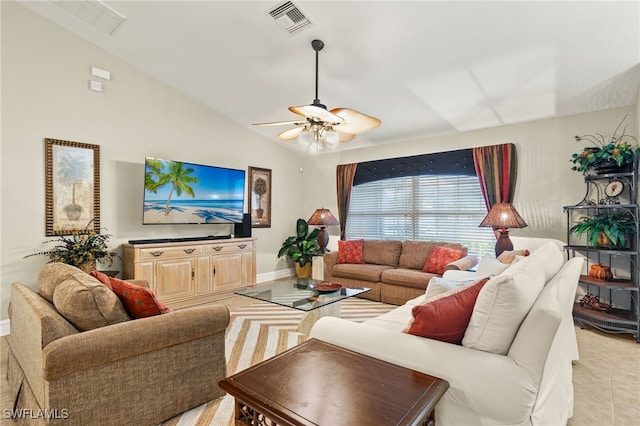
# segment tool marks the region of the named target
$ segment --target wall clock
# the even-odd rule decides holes
[[[621,181],[617,180],[612,180],[605,188],[605,194],[610,197],[614,197],[617,196],[623,191],[624,185]]]
[[[619,180],[613,180],[607,184],[604,190],[606,197],[601,204],[619,204],[618,196],[623,192],[624,186],[623,182]]]

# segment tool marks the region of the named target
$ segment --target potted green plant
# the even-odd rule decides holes
[[[624,248],[628,247],[631,237],[635,235],[636,229],[636,224],[631,215],[626,212],[602,212],[592,216],[583,217],[570,229],[570,233],[574,233],[579,237],[586,232],[587,245],[594,247],[619,248]]]
[[[286,256],[290,258],[294,261],[296,269],[296,273],[299,278],[307,278],[311,276],[311,263],[313,256],[319,255],[320,249],[316,239],[320,229],[314,229],[310,234],[308,223],[303,219],[298,219],[296,223],[296,235],[288,237],[283,243],[278,253],[278,257]]]
[[[636,156],[640,156],[640,150],[632,145],[633,141],[637,142],[636,138],[626,133],[627,126],[622,127],[626,119],[626,115],[616,128],[610,140],[606,140],[602,134],[591,135],[575,136],[577,142],[586,141],[593,145],[584,147],[582,151],[578,153],[573,153],[570,160],[574,165],[571,169],[582,172],[585,174],[593,170],[597,173],[606,173],[620,171],[624,171],[624,167],[628,167],[634,163]],[[617,133],[621,130],[620,134]]]
[[[61,236],[56,239],[45,241],[45,244],[57,241],[58,245],[49,250],[31,254],[23,257],[27,258],[32,256],[43,255],[49,256],[50,262],[59,262],[78,267],[87,273],[96,269],[96,262],[112,265],[114,257],[118,257],[118,255],[110,251],[107,246],[107,242],[111,236],[110,234],[101,234],[93,230],[85,229],[81,231],[77,230],[66,236]]]

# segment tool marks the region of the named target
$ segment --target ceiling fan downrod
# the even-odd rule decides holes
[[[315,72],[315,98],[312,105],[320,107],[326,110],[328,108],[320,102],[318,94],[318,83],[319,61],[319,52],[323,49],[324,45],[323,41],[319,40],[320,39],[316,39],[311,42],[311,45],[315,52],[316,57]]]

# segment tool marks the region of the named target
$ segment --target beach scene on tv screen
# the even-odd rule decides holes
[[[166,160],[147,158],[145,162],[145,179],[143,224],[196,224],[237,223],[242,222],[244,203],[244,192],[245,174],[243,170],[230,169]]]

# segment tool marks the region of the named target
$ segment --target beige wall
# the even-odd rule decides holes
[[[45,249],[44,212],[44,137],[101,145],[101,223],[113,236],[109,246],[115,247],[130,239],[175,236],[197,236],[232,232],[230,225],[143,226],[141,198],[143,193],[144,156],[148,156],[242,169],[252,166],[272,169],[273,199],[272,227],[252,230],[258,240],[257,273],[267,275],[288,267],[285,261],[277,261],[276,255],[282,241],[293,232],[296,217],[310,213],[301,207],[297,196],[303,187],[299,172],[302,162],[300,157],[261,137],[217,112],[194,101],[159,81],[119,60],[16,3],[1,1],[2,34],[1,197],[1,247],[0,319],[6,319],[11,283],[18,281],[35,287],[37,272],[47,260],[44,256],[23,259],[24,255]],[[98,93],[87,90],[91,65],[111,71],[113,79],[104,82],[104,92]]]
[[[252,230],[258,241],[258,274],[266,276],[287,268],[287,264],[275,258],[281,242],[293,232],[296,217],[308,218],[316,207],[327,207],[337,214],[335,187],[335,168],[338,164],[512,142],[517,146],[520,165],[515,204],[530,226],[512,234],[565,238],[565,224],[562,206],[579,202],[585,192],[580,174],[570,170],[569,155],[580,148],[573,138],[576,133],[610,132],[626,113],[637,136],[640,111],[633,107],[539,121],[478,131],[308,157],[299,157],[132,67],[13,2],[1,1],[0,6],[2,29],[1,142],[0,319],[7,318],[10,284],[18,280],[35,288],[37,272],[45,262],[45,258],[22,259],[24,255],[44,249],[44,141],[47,137],[101,145],[101,222],[113,234],[112,245],[116,246],[130,239],[175,236],[192,236],[231,232],[230,227],[162,226],[141,226],[141,203],[144,156],[152,156],[243,169],[253,166],[273,169],[273,204],[272,227]],[[111,71],[113,79],[104,83],[104,93],[88,91],[89,70],[92,65]],[[332,248],[336,246],[338,228],[330,228]]]

